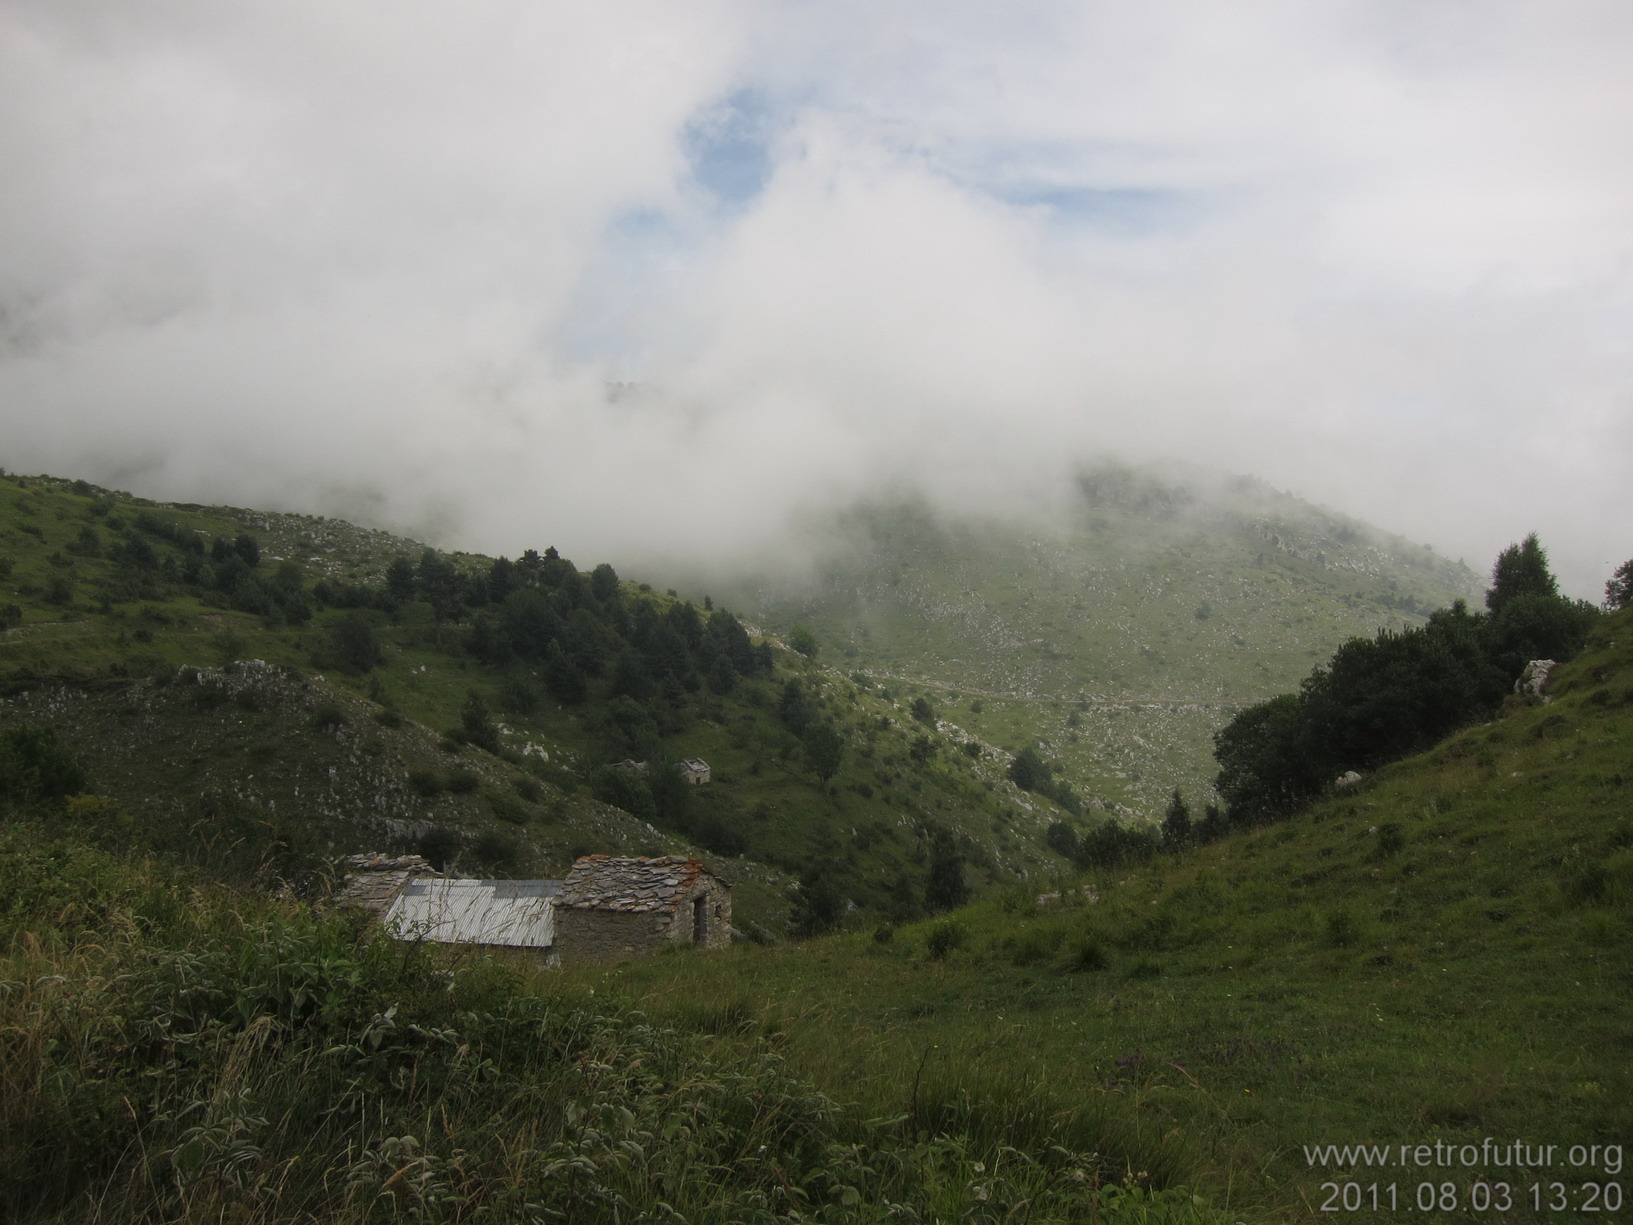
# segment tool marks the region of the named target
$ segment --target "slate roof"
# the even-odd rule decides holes
[[[361,854],[348,857],[346,862],[351,874],[335,898],[337,905],[359,907],[382,916],[390,909],[404,885],[413,878],[437,876],[436,872],[422,856],[406,855],[394,858],[379,854]]]
[[[674,856],[630,858],[590,855],[577,859],[556,898],[556,906],[577,909],[595,909],[634,913],[674,912],[704,870],[701,860]]]
[[[562,885],[560,881],[526,880],[426,879],[406,883],[385,917],[385,926],[400,938],[430,940],[435,942],[537,948],[547,948],[554,942],[552,897]]]

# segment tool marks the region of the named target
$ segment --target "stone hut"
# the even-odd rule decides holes
[[[675,943],[690,943],[702,948],[722,948],[730,944],[731,908],[730,885],[706,870],[699,859],[678,857],[630,858],[593,855],[578,859],[555,897],[554,948],[563,964],[584,964],[644,955]]]
[[[413,880],[440,876],[429,862],[419,855],[406,855],[395,857],[375,853],[352,855],[346,858],[347,877],[334,899],[336,905],[362,909],[383,920],[396,902],[405,885]]]
[[[707,762],[699,758],[682,760],[675,767],[687,783],[695,786],[710,783],[711,769]]]

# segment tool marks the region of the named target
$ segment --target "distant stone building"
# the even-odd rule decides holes
[[[584,964],[642,955],[676,943],[687,942],[701,948],[723,948],[731,942],[731,902],[729,885],[706,870],[699,859],[678,857],[628,858],[593,855],[579,858],[555,898],[555,950],[564,964]]]
[[[693,758],[677,763],[676,769],[689,784],[696,785],[706,784],[710,782],[711,770],[707,762],[701,759]]]
[[[357,855],[347,859],[351,874],[335,900],[340,904],[359,907],[375,915],[399,939],[535,950],[553,963],[586,964],[643,955],[679,942],[706,948],[726,947],[732,938],[730,886],[706,870],[700,860],[680,857],[624,858],[596,855],[579,858],[565,882],[485,880],[442,877],[420,856]]]

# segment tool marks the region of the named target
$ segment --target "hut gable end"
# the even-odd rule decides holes
[[[589,963],[645,954],[669,944],[688,941],[704,948],[725,947],[730,941],[730,885],[706,870],[699,859],[678,857],[633,858],[593,855],[578,859],[556,897],[556,948],[564,963]]]

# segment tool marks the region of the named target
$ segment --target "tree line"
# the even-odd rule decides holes
[[[1560,596],[1543,548],[1534,534],[1504,550],[1495,561],[1483,612],[1472,611],[1463,600],[1432,614],[1424,626],[1347,640],[1327,664],[1308,675],[1297,690],[1246,709],[1215,734],[1216,786],[1231,825],[1248,826],[1280,819],[1307,805],[1347,771],[1364,773],[1426,749],[1460,727],[1494,714],[1530,659],[1569,660],[1580,651],[1599,612],[1591,603]]]

